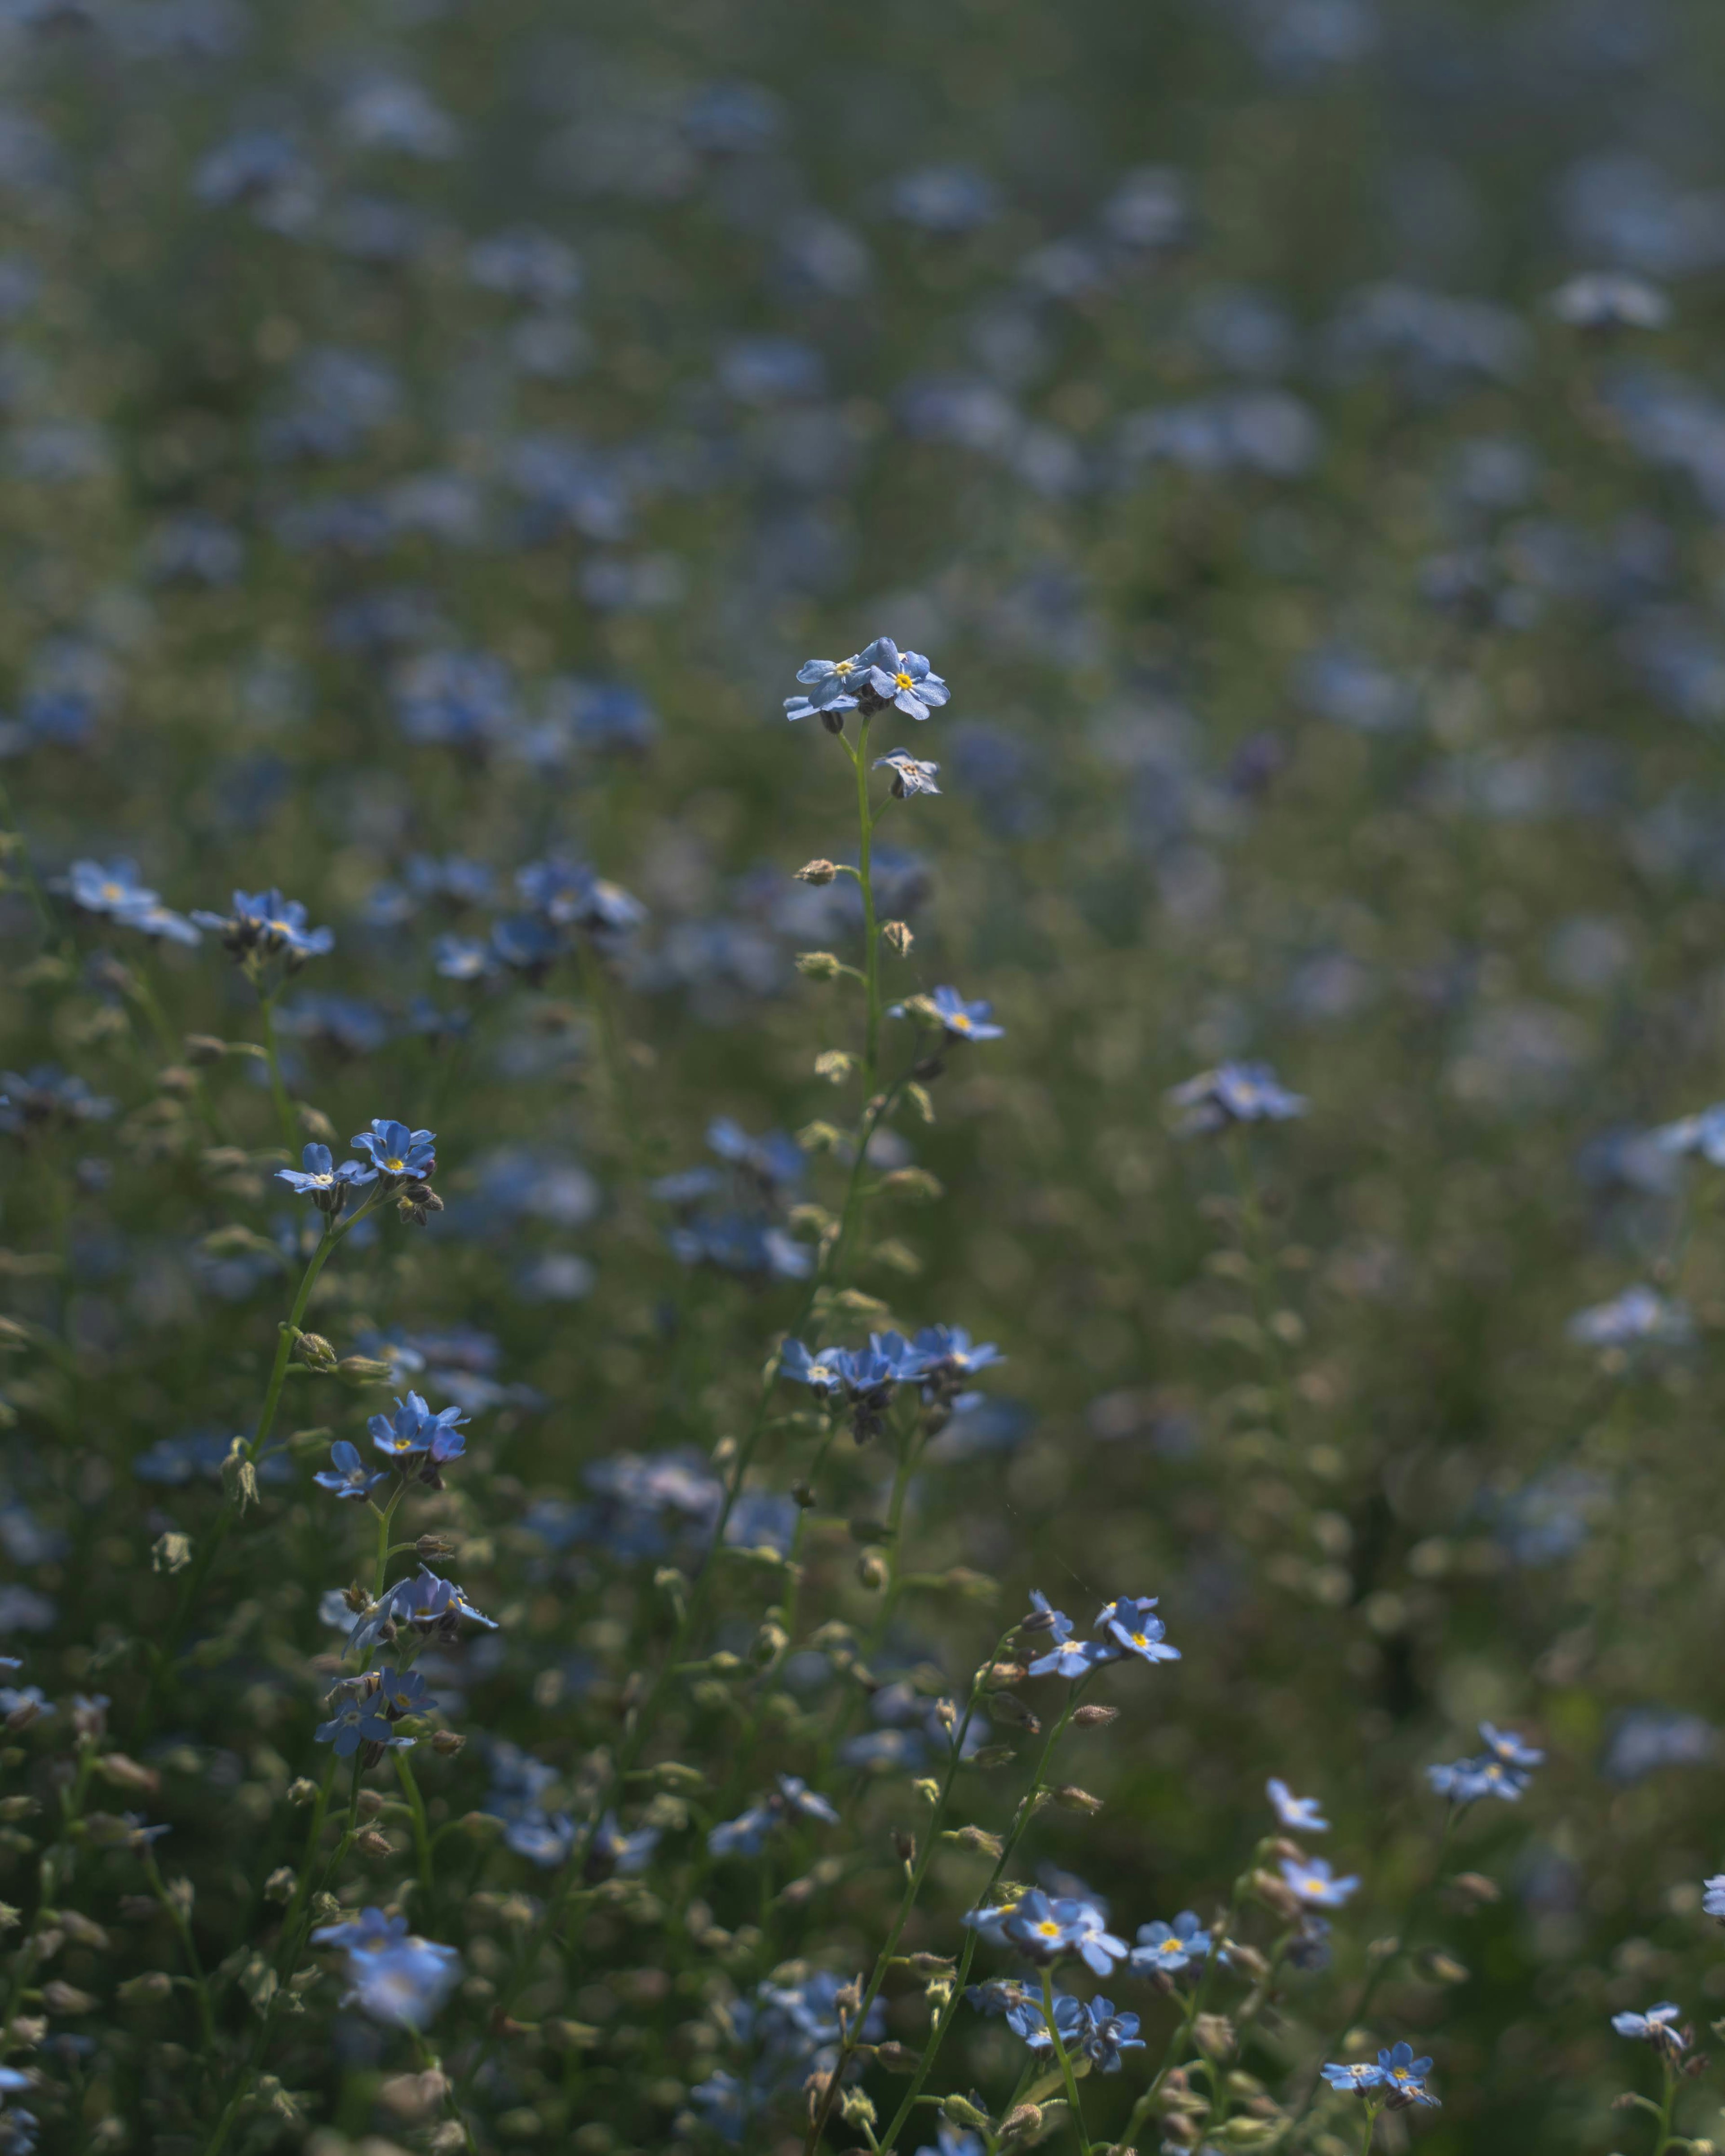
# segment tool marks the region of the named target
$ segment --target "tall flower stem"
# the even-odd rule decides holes
[[[1083,2123],[1081,2102],[1072,2065],[1057,2025],[1052,1966],[1045,1966],[1040,1975],[1044,2016],[1066,2094],[1081,2156],[1090,2156],[1090,2145]]]
[[[1080,1702],[1086,1680],[1081,1678],[1071,1687],[1065,1708],[1049,1732],[1037,1762],[1031,1782],[1003,1842],[1001,1852],[978,1898],[978,1907],[986,1906],[1009,1865],[1024,1831],[1034,1815],[1055,1749]],[[938,2014],[910,2086],[880,2142],[883,2149],[892,2148],[908,2119],[933,2065],[963,1995],[975,1952],[978,1934],[969,1932],[960,1957],[951,1995]]]
[[[1661,2052],[1663,2088],[1659,2112],[1660,2137],[1653,2152],[1653,2156],[1666,2156],[1676,2138],[1673,2130],[1673,2118],[1678,2078],[1675,2061],[1667,2052]]]
[[[1287,2138],[1290,2142],[1310,2113],[1322,2084],[1322,2066],[1325,2061],[1336,2056],[1350,2030],[1363,2023],[1390,1967],[1411,1948],[1413,1934],[1440,1883],[1444,1864],[1461,1808],[1452,1804],[1446,1808],[1443,1827],[1431,1871],[1409,1901],[1399,1930],[1389,1950],[1374,1958],[1353,2005],[1319,2055],[1303,2101],[1288,2126]]]
[[[839,736],[853,760],[856,778],[859,829],[859,880],[864,913],[865,945],[865,980],[867,1004],[864,1065],[865,1100],[873,1099],[878,1081],[880,1006],[879,983],[879,941],[875,896],[872,883],[872,840],[875,819],[870,806],[868,784],[870,720],[865,717],[860,723],[858,744],[853,748],[845,736]]]
[[[984,1679],[1006,1649],[1015,1626],[1001,1635],[993,1650],[975,1672],[963,1714],[952,1736],[952,1748],[928,1825],[910,1869],[897,1916],[876,1958],[870,1980],[839,2051],[820,2106],[811,2123],[805,2145],[809,2156],[818,2149],[843,2082],[844,2074],[861,2041],[861,2033],[882,1985],[902,1933],[918,1899],[934,1851],[938,1844],[950,1797],[963,1759],[963,1745],[982,1697]]]
[[[243,1455],[246,1466],[254,1466],[274,1428],[295,1345],[316,1281],[339,1241],[377,1203],[374,1196],[340,1224],[326,1214],[321,1236],[307,1264],[287,1319],[279,1327],[277,1348],[254,1434]],[[172,1685],[174,1661],[211,1568],[239,1515],[232,1505],[223,1504],[187,1573],[177,1608],[163,1639],[154,1645],[133,1741],[140,1742],[151,1728],[152,1711],[164,1685]]]
[[[1137,2101],[1121,2138],[1122,2147],[1132,2145],[1150,2114],[1163,2082],[1183,2057],[1197,2020],[1208,1999],[1224,1949],[1237,1922],[1248,1873],[1235,1879],[1228,1909],[1182,2015],[1171,2035],[1154,2076]]]
[[[280,989],[279,985],[267,993],[259,988],[259,1000],[265,1058],[275,1109],[285,1146],[292,1158],[300,1140],[300,1130],[285,1086],[281,1067],[275,1019],[275,1005]]]

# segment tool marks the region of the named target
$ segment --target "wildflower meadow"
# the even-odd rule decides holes
[[[1702,0],[0,0],[0,2156],[1717,2156],[1725,2121],[1725,17]]]

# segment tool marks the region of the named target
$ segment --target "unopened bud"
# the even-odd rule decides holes
[[[44,1985],[42,1993],[43,2004],[50,2015],[76,2016],[86,2015],[94,2011],[99,2002],[94,1996],[71,1984],[55,1979]]]
[[[1160,2129],[1165,2142],[1184,2147],[1194,2147],[1200,2138],[1201,2123],[1179,2112],[1173,2112],[1161,2121]]]
[[[285,1866],[278,1868],[270,1874],[264,1883],[264,1892],[267,1899],[285,1905],[293,1899],[297,1886],[297,1876],[292,1867]]]
[[[189,1067],[176,1065],[164,1067],[157,1071],[156,1081],[157,1091],[173,1098],[186,1099],[195,1092],[198,1082],[195,1074]]]
[[[317,1785],[307,1778],[300,1777],[291,1782],[287,1791],[288,1802],[296,1808],[302,1809],[316,1801],[318,1793]]]
[[[860,1585],[870,1591],[878,1591],[885,1588],[891,1576],[889,1566],[877,1550],[870,1549],[864,1552],[859,1558],[856,1568],[856,1575]]]
[[[151,1551],[152,1569],[158,1573],[176,1573],[191,1563],[193,1547],[190,1537],[177,1531],[168,1531],[157,1538]]]
[[[1230,1966],[1243,1972],[1250,1979],[1255,1981],[1267,1975],[1270,1965],[1266,1958],[1254,1947],[1230,1940],[1227,1948],[1228,1962]]]
[[[336,1368],[338,1358],[333,1347],[325,1337],[314,1332],[301,1332],[295,1343],[294,1352],[300,1360],[313,1369],[326,1373]]]
[[[1002,1855],[1004,1844],[1000,1836],[973,1824],[956,1830],[947,1830],[942,1837],[968,1849],[996,1858]]]
[[[226,1044],[218,1038],[208,1034],[196,1034],[185,1036],[184,1050],[187,1063],[197,1067],[208,1067],[220,1062],[227,1053]]]
[[[439,1755],[445,1758],[456,1756],[464,1748],[466,1740],[464,1733],[446,1730],[437,1730],[433,1732],[430,1740],[434,1749]]]
[[[819,980],[831,980],[838,978],[842,969],[841,963],[835,954],[826,952],[807,952],[798,954],[795,960],[797,970],[806,978]]]
[[[882,1180],[880,1188],[884,1192],[911,1202],[932,1204],[944,1195],[943,1188],[937,1178],[926,1169],[913,1166],[891,1171]]]
[[[889,2041],[876,2046],[875,2053],[875,2062],[889,2072],[904,2075],[915,2073],[922,2063],[922,2055],[900,2042]]]
[[[1192,2041],[1203,2056],[1214,2061],[1220,2061],[1231,2054],[1236,2042],[1234,2024],[1226,2015],[1199,2014],[1194,2020],[1192,2028]]]
[[[1050,1792],[1055,1802],[1065,1809],[1093,1816],[1102,1809],[1104,1800],[1076,1785],[1056,1786]]]
[[[892,1836],[893,1845],[901,1861],[907,1865],[913,1861],[916,1852],[916,1844],[915,1835],[904,1830],[896,1830]]]
[[[954,2093],[944,2097],[941,2106],[942,2115],[951,2121],[966,2128],[985,2129],[993,2126],[988,2115],[964,2097]]]
[[[1252,1891],[1258,1899],[1289,1921],[1298,1919],[1304,1905],[1281,1876],[1260,1870],[1253,1873],[1250,1883]]]
[[[358,1386],[388,1380],[393,1376],[393,1365],[377,1358],[355,1355],[349,1355],[340,1359],[335,1366],[335,1373],[342,1382]]]
[[[1000,2127],[1000,2141],[1003,2147],[1009,2141],[1033,2141],[1041,2134],[1044,2124],[1043,2107],[1025,2102],[1018,2106],[1006,2116]]]
[[[392,1845],[388,1836],[377,1829],[366,1829],[356,1836],[353,1845],[362,1855],[373,1858],[386,1857],[392,1854]]]
[[[1117,1707],[1100,1703],[1087,1703],[1075,1709],[1071,1720],[1076,1726],[1086,1727],[1107,1726],[1119,1718],[1120,1710]]]
[[[912,932],[905,921],[895,920],[885,923],[880,931],[881,939],[894,954],[901,957],[907,955],[915,941]]]
[[[300,1103],[297,1108],[297,1119],[306,1137],[314,1142],[332,1146],[337,1142],[336,1128],[326,1114],[309,1104]]]
[[[166,1972],[151,1971],[130,1978],[118,1987],[116,1995],[121,2003],[132,2005],[160,2004],[172,1996],[172,1978]]]
[[[794,873],[796,880],[817,886],[829,885],[834,880],[838,871],[835,865],[829,860],[818,857],[807,862]]]
[[[1478,1906],[1488,1906],[1501,1900],[1502,1890],[1495,1881],[1482,1874],[1471,1871],[1457,1874],[1450,1882],[1450,1891],[1459,1898]]]
[[[418,1537],[414,1545],[416,1555],[424,1562],[447,1558],[454,1553],[455,1544],[451,1537],[432,1531]]]

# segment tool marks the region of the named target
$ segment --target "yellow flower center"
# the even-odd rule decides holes
[[[914,689],[916,684],[913,677],[901,669],[893,677],[895,687],[900,690]]]
[[[1044,1920],[1033,1927],[1038,1934],[1045,1938],[1054,1938],[1060,1935],[1060,1924],[1050,1920]]]
[[[384,1163],[385,1169],[390,1172],[401,1172],[405,1165],[403,1159],[398,1157],[392,1157],[386,1158]]]
[[[957,1032],[968,1032],[973,1022],[968,1014],[960,1012],[950,1015],[946,1021],[948,1029]]]
[[[1143,1647],[1151,1644],[1147,1635],[1142,1632],[1137,1632],[1130,1635],[1132,1644],[1136,1646]]]

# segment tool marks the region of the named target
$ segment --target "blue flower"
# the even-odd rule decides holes
[[[377,1413],[369,1418],[367,1426],[376,1448],[393,1460],[407,1461],[428,1455],[428,1465],[435,1466],[459,1455],[465,1445],[458,1426],[468,1419],[458,1406],[449,1406],[434,1415],[424,1399],[411,1390],[404,1402],[398,1398],[393,1418]]]
[[[364,1908],[358,1915],[315,1930],[311,1934],[312,1943],[374,1953],[403,1942],[408,1934],[406,1917],[388,1914],[375,1906]]]
[[[912,651],[901,652],[891,639],[882,636],[859,654],[859,664],[865,670],[870,707],[876,710],[891,706],[919,721],[927,720],[932,709],[946,705],[951,694],[945,680],[931,671],[927,658]]]
[[[1326,2063],[1321,2069],[1322,2075],[1332,2088],[1344,2092],[1360,2093],[1382,2086],[1384,2077],[1381,2068],[1374,2062],[1357,2062],[1350,2064]]]
[[[1141,2018],[1133,2013],[1118,2011],[1111,2000],[1098,1994],[1087,2003],[1087,2023],[1081,2039],[1081,2053],[1102,2074],[1119,2072],[1123,2063],[1122,2054],[1126,2049],[1144,2048],[1143,2040],[1137,2035]]]
[[[67,888],[74,904],[83,911],[108,916],[126,926],[135,913],[149,911],[158,904],[158,893],[141,883],[137,865],[128,858],[117,858],[107,865],[86,858],[72,863],[67,875]]]
[[[393,1748],[408,1740],[396,1740],[380,1704],[363,1679],[348,1681],[348,1691],[329,1719],[316,1727],[315,1741],[331,1743],[336,1758],[352,1758],[362,1744],[379,1744]]]
[[[393,1120],[373,1118],[368,1130],[353,1137],[349,1142],[365,1157],[370,1167],[360,1170],[353,1179],[428,1180],[436,1169],[435,1134],[429,1130],[409,1131],[404,1125]]]
[[[941,790],[934,780],[940,767],[936,762],[918,760],[902,749],[896,749],[875,760],[874,768],[888,767],[894,774],[891,793],[895,798],[903,799],[921,794],[939,795]]]
[[[1106,1975],[1129,1952],[1125,1943],[1108,1933],[1101,1914],[1092,1904],[1074,1897],[1052,1897],[1034,1887],[1008,1911],[999,1924],[1000,1937],[1035,1964],[1047,1964],[1076,1952],[1096,1974]]]
[[[785,699],[783,707],[788,719],[793,722],[809,716],[837,714],[856,707],[858,700],[851,689],[862,686],[868,678],[868,670],[860,654],[839,660],[810,660],[799,667],[796,679],[808,685],[809,693]]]
[[[1029,1665],[1029,1676],[1057,1675],[1074,1681],[1089,1675],[1095,1668],[1121,1658],[1118,1650],[1102,1642],[1068,1639],[1060,1640],[1050,1652]]]
[[[392,2026],[423,2029],[433,2020],[461,1978],[462,1962],[454,1948],[411,1936],[381,1950],[350,1950],[347,1972],[353,1987],[352,1995],[371,2018]]]
[[[1107,1604],[1099,1614],[1096,1624],[1127,1654],[1152,1663],[1181,1659],[1179,1650],[1164,1643],[1165,1623],[1153,1614],[1158,1598],[1124,1598]]]
[[[1568,326],[1588,331],[1631,328],[1655,331],[1663,327],[1670,317],[1670,302],[1662,290],[1645,280],[1626,272],[1610,270],[1579,274],[1552,294],[1548,302],[1553,315]]]
[[[799,1339],[788,1338],[782,1348],[778,1373],[781,1378],[809,1386],[820,1399],[830,1398],[845,1389],[850,1359],[846,1351],[834,1348],[813,1354]]]
[[[910,1344],[924,1365],[922,1381],[925,1399],[947,1398],[965,1389],[974,1373],[1007,1359],[994,1343],[974,1343],[965,1329],[937,1325],[920,1329]]]
[[[1294,1797],[1285,1782],[1271,1777],[1266,1788],[1280,1825],[1291,1832],[1327,1832],[1330,1823],[1321,1815],[1319,1799]]]
[[[778,1797],[776,1800],[786,1816],[809,1817],[829,1825],[839,1824],[839,1815],[829,1799],[809,1788],[800,1777],[781,1774],[778,1777]]]
[[[1129,1957],[1130,1973],[1142,1977],[1161,1974],[1178,1978],[1201,1966],[1211,1950],[1211,1934],[1201,1926],[1195,1912],[1179,1912],[1171,1924],[1158,1920],[1139,1928],[1137,1935],[1137,1944]]]
[[[276,888],[258,894],[234,891],[230,916],[195,910],[190,917],[194,923],[219,934],[228,949],[238,959],[255,953],[265,957],[285,953],[290,970],[311,957],[327,954],[334,947],[334,933],[330,928],[309,929],[305,906],[300,901],[285,900]]]
[[[608,1867],[619,1876],[634,1876],[645,1870],[661,1837],[660,1829],[645,1826],[626,1833],[619,1827],[614,1810],[603,1814],[594,1832],[590,1848],[590,1856],[597,1864]]]
[[[1679,1345],[1690,1339],[1693,1326],[1687,1309],[1681,1303],[1669,1300],[1643,1283],[1629,1286],[1610,1301],[1581,1311],[1571,1317],[1566,1328],[1568,1338],[1579,1343],[1603,1348],[1628,1348],[1646,1344]]]
[[[1487,1797],[1517,1802],[1530,1784],[1531,1770],[1543,1761],[1544,1753],[1528,1746],[1512,1732],[1499,1732],[1490,1723],[1481,1723],[1481,1734],[1489,1748],[1483,1756],[1427,1768],[1427,1778],[1434,1791],[1457,1805],[1465,1805]]]
[[[1057,1640],[1063,1641],[1070,1638],[1074,1628],[1072,1621],[1065,1613],[1053,1608],[1041,1590],[1032,1589],[1029,1597],[1033,1609],[1030,1617],[1021,1621],[1019,1628],[1021,1632],[1034,1634],[1045,1631],[1052,1633]]]
[[[1674,2025],[1681,2010],[1676,2003],[1664,2002],[1648,2009],[1645,2013],[1621,2012],[1612,2016],[1611,2027],[1621,2036],[1650,2043],[1656,2049],[1674,2056],[1688,2047],[1688,2034]]]
[[[1704,1892],[1702,1907],[1703,1913],[1725,1921],[1725,1873],[1711,1876],[1703,1881]]]
[[[1004,1038],[1004,1028],[992,1022],[992,1003],[987,1000],[967,1002],[954,987],[937,986],[927,998],[948,1042],[962,1040],[979,1042]],[[897,1006],[895,1014],[902,1014],[904,1006]]]
[[[339,1440],[331,1445],[332,1467],[316,1473],[312,1480],[320,1486],[344,1499],[364,1500],[377,1484],[388,1479],[383,1472],[368,1473],[356,1446],[347,1440]]]
[[[1018,1999],[1005,2009],[1006,2023],[1034,2055],[1052,2056],[1053,2049],[1043,2002],[1033,1994],[1021,1993]],[[1089,2021],[1084,2004],[1070,1994],[1055,1993],[1054,2001],[1055,2027],[1069,2056],[1078,2049]]]
[[[733,1820],[716,1825],[707,1835],[707,1848],[715,1857],[730,1856],[752,1857],[759,1855],[765,1847],[767,1837],[776,1824],[776,1816],[770,1804],[764,1800],[751,1806]]]
[[[279,1168],[275,1176],[298,1194],[311,1196],[319,1210],[333,1215],[341,1211],[350,1187],[372,1180],[375,1173],[357,1161],[347,1160],[336,1166],[329,1147],[313,1142],[303,1148],[301,1169]]]
[[[926,2146],[916,2152],[916,2156],[987,2156],[986,2145],[979,2135],[942,2120],[937,2127],[937,2145]]]
[[[1333,1876],[1329,1864],[1321,1858],[1283,1859],[1280,1866],[1284,1881],[1297,1898],[1308,1907],[1339,1907],[1344,1906],[1360,1885],[1358,1876]]]
[[[1662,1152],[1681,1155],[1698,1153],[1713,1165],[1725,1165],[1725,1101],[1652,1131],[1651,1142]]]
[[[1439,2101],[1425,2084],[1433,2063],[1431,2056],[1415,2057],[1409,2044],[1400,2041],[1393,2046],[1380,2050],[1377,2057],[1381,2086],[1389,2089],[1392,2107],[1401,2108],[1411,2104],[1438,2108]]]
[[[1260,1063],[1229,1063],[1202,1073],[1168,1091],[1165,1097],[1169,1106],[1182,1111],[1174,1134],[1182,1137],[1213,1132],[1234,1125],[1290,1119],[1304,1115],[1308,1101],[1284,1087],[1270,1065]]]

